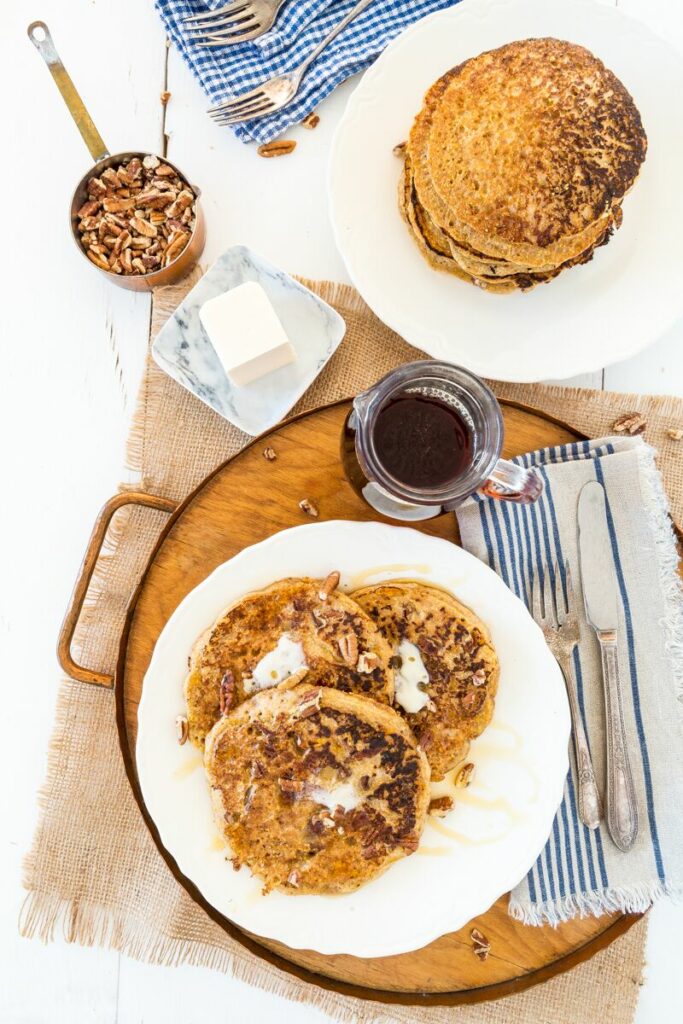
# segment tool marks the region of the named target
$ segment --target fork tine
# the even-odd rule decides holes
[[[560,627],[563,626],[567,618],[567,611],[563,586],[562,575],[558,563],[554,562],[555,592],[555,605],[557,617],[557,622]]]
[[[220,22],[205,26],[194,26],[187,33],[188,38],[193,40],[201,36],[213,36],[217,38],[249,29],[260,23],[257,15],[251,11],[245,11],[231,18]]]
[[[565,562],[565,578],[566,604],[568,616],[572,616],[575,609],[575,601],[573,585],[569,563],[567,559]]]
[[[535,621],[540,625],[544,620],[541,601],[541,588],[540,583],[537,579],[532,579],[531,584],[531,593],[532,615]]]
[[[220,123],[226,119],[239,118],[243,118],[247,116],[256,109],[260,109],[269,99],[264,95],[247,104],[242,104],[236,109],[231,109],[210,115],[213,121]]]
[[[271,102],[267,103],[256,108],[249,108],[247,112],[236,114],[229,116],[225,115],[221,118],[214,118],[214,123],[223,126],[228,126],[263,116],[271,112],[275,108]]]
[[[227,36],[214,36],[212,35],[200,37],[192,40],[194,45],[198,48],[207,48],[233,45],[249,41],[256,38],[262,34],[262,30],[260,24],[258,24],[247,32],[238,35],[234,34]]]
[[[553,625],[557,625],[557,613],[554,605],[553,584],[551,577],[550,567],[546,566],[544,574],[544,600],[545,620]]]
[[[232,2],[227,4],[220,8],[214,10],[210,10],[183,18],[181,22],[185,25],[194,25],[205,22],[209,25],[216,22],[215,20],[225,14],[235,13],[236,8],[244,9],[246,7],[250,6],[250,0],[232,0]]]
[[[242,107],[250,104],[255,100],[265,95],[261,87],[259,86],[237,97],[226,100],[209,108],[208,112],[210,116],[217,115],[223,113],[231,113],[236,112]]]

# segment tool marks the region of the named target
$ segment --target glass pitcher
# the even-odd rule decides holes
[[[501,500],[528,504],[538,499],[544,484],[537,471],[500,459],[504,435],[502,412],[495,395],[482,380],[465,369],[447,363],[427,360],[400,366],[353,400],[353,407],[344,425],[341,443],[341,455],[346,475],[353,488],[371,507],[385,516],[404,521],[422,521],[455,509],[463,500],[477,492]],[[438,471],[439,443],[448,459],[457,454],[457,470],[445,478]],[[389,428],[392,432],[389,448],[394,464],[390,466],[382,448]],[[461,443],[461,450],[455,454],[442,447],[451,436],[453,445]],[[390,427],[387,427],[387,409],[394,405]],[[431,422],[439,437],[430,438]],[[436,471],[433,480],[428,479],[431,465]],[[444,421],[451,418],[453,433]],[[426,406],[438,407],[433,415]]]

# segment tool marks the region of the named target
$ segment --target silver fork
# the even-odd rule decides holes
[[[580,820],[590,829],[597,828],[602,817],[602,807],[580,711],[572,667],[572,654],[579,640],[579,624],[576,616],[574,596],[569,566],[565,563],[566,602],[558,566],[554,565],[554,594],[549,568],[545,567],[543,594],[539,585],[532,582],[531,595],[533,617],[542,630],[547,644],[558,663],[564,676],[570,705],[578,780],[578,809]]]
[[[373,2],[373,0],[360,0],[318,45],[299,67],[285,74],[273,78],[252,90],[238,97],[226,101],[209,109],[209,113],[213,120],[222,125],[230,125],[268,115],[285,106],[295,97],[305,72],[325,48],[347,25]]]
[[[190,29],[186,34],[198,47],[214,47],[241,43],[255,39],[270,29],[284,0],[234,0],[220,8],[184,18],[182,24]]]

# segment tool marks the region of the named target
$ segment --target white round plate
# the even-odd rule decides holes
[[[136,761],[144,800],[167,850],[212,906],[241,927],[294,948],[311,948],[327,954],[347,953],[362,957],[396,954],[417,949],[480,914],[524,876],[543,847],[562,796],[568,761],[569,718],[566,695],[559,669],[526,609],[490,568],[455,545],[409,529],[378,524],[335,521],[289,529],[243,551],[219,567],[181,602],[159,637],[144,683],[140,706]],[[487,622],[500,660],[501,675],[493,722],[470,750],[477,771],[470,788],[456,790],[457,804],[447,817],[426,826],[418,852],[392,865],[384,874],[352,894],[331,897],[290,896],[275,892],[262,897],[260,882],[244,867],[234,872],[213,819],[201,756],[190,744],[178,745],[174,719],[185,712],[183,689],[188,655],[196,638],[233,601],[282,577],[301,576],[323,577],[334,568],[341,570],[344,590],[392,577],[423,579],[449,589]]]
[[[512,381],[533,381],[577,375],[631,356],[659,338],[683,312],[683,190],[680,183],[683,147],[676,97],[683,96],[683,59],[672,47],[618,9],[584,0],[468,0],[424,18],[400,35],[366,73],[350,99],[333,141],[329,172],[330,210],[335,237],[352,281],[378,317],[408,341],[437,358],[460,364],[481,375]],[[597,250],[592,261],[526,293],[493,295],[427,265],[400,216],[396,197],[401,164],[391,150],[406,138],[428,87],[448,69],[470,57],[517,39],[551,35],[586,46],[620,77],[639,107],[650,144],[640,177],[624,203],[624,221],[607,246]]]

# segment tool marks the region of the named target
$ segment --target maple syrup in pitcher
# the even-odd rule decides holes
[[[427,519],[451,510],[477,490],[499,499],[520,502],[534,501],[542,491],[542,481],[536,472],[499,458],[503,440],[503,417],[496,398],[484,382],[464,369],[445,363],[422,361],[399,367],[357,398],[343,428],[341,453],[346,476],[359,495],[378,512],[395,519],[414,521]]]

